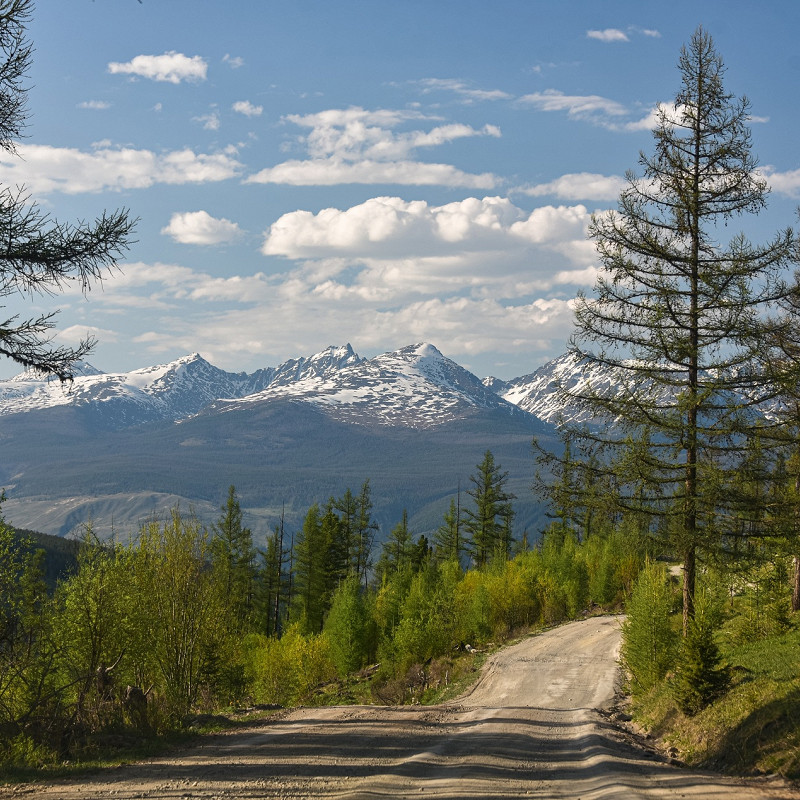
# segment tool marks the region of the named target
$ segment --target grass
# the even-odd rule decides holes
[[[725,694],[695,716],[689,717],[679,711],[673,699],[669,677],[647,694],[635,700],[633,708],[634,719],[667,747],[675,748],[680,759],[691,765],[707,767],[737,775],[777,774],[789,779],[800,780],[800,627],[796,624],[787,632],[737,644],[720,636],[720,649],[732,672],[731,686]]]
[[[178,749],[189,747],[203,736],[237,728],[249,727],[273,715],[277,709],[261,709],[257,708],[212,715],[197,715],[189,720],[184,728],[157,734],[143,735],[127,729],[118,733],[106,731],[86,739],[81,748],[80,755],[67,761],[61,761],[53,753],[22,739],[16,741],[16,757],[0,764],[0,784],[19,783],[77,776],[160,756]]]

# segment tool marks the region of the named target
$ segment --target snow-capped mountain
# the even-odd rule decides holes
[[[27,413],[63,406],[80,408],[104,426],[119,429],[156,421],[181,421],[199,413],[212,414],[239,409],[244,405],[290,399],[314,405],[334,419],[351,423],[426,428],[464,416],[477,408],[492,408],[508,414],[520,413],[474,376],[441,353],[431,344],[416,344],[367,360],[358,356],[350,345],[332,346],[308,358],[298,358],[252,373],[229,373],[212,365],[196,353],[173,362],[122,373],[102,373],[86,364],[80,365],[73,383],[67,385],[28,371],[0,384],[0,416]]]
[[[512,415],[520,412],[486,387],[472,374],[441,354],[432,344],[420,343],[367,360],[357,358],[348,347],[351,357],[343,359],[341,368],[320,370],[305,369],[290,379],[272,380],[264,390],[241,399],[216,403],[208,410],[218,412],[239,409],[248,404],[269,402],[281,398],[302,401],[318,407],[333,419],[356,424],[399,426],[423,429],[461,418],[478,408],[491,409]]]
[[[253,530],[268,531],[282,512],[290,526],[300,526],[310,505],[358,488],[369,478],[377,520],[387,532],[407,509],[412,526],[420,533],[437,529],[447,508],[489,448],[509,476],[509,488],[516,496],[517,525],[534,530],[541,513],[538,500],[529,492],[533,468],[531,439],[556,442],[552,427],[504,399],[430,344],[416,344],[369,359],[360,358],[349,345],[330,347],[319,353],[247,374],[224,372],[195,354],[171,362],[126,373],[103,373],[82,364],[70,386],[28,372],[0,384],[0,485],[8,495],[2,511],[12,524],[61,535],[78,533],[90,518],[98,535],[136,531],[141,521],[180,505],[210,524],[216,520],[228,486],[235,485]]]
[[[532,373],[507,381],[503,381],[490,377],[482,381],[485,385],[509,402],[545,421],[558,425],[561,420],[579,422],[589,421],[588,415],[576,405],[564,404],[558,392],[559,388],[579,390],[590,383],[596,391],[611,391],[615,385],[612,374],[595,366],[588,366],[572,354],[567,353],[543,365]]]
[[[344,347],[332,347],[309,358],[294,359],[274,368],[261,369],[253,373],[229,373],[214,366],[197,354],[188,355],[170,363],[143,368],[126,373],[103,373],[86,363],[79,365],[73,382],[67,384],[29,370],[0,383],[0,416],[30,412],[61,406],[71,406],[94,412],[94,416],[106,426],[121,428],[162,420],[178,421],[197,413],[219,399],[240,398],[260,391],[271,384],[284,385],[300,380],[323,376],[360,360],[348,345]]]

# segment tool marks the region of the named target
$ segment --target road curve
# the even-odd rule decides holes
[[[258,727],[217,736],[191,751],[121,768],[79,781],[0,788],[0,797],[18,796],[15,791],[52,800],[126,800],[135,798],[256,800],[262,798],[320,798],[361,799],[427,797],[478,800],[482,798],[702,798],[706,800],[786,800],[800,797],[800,793],[774,781],[742,781],[675,767],[633,746],[596,711],[612,700],[620,635],[618,617],[597,617],[555,628],[498,651],[487,661],[478,684],[456,702],[430,707],[385,707],[369,706],[297,709]]]

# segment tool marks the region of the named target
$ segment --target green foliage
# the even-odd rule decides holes
[[[232,484],[229,488],[226,504],[221,508],[222,514],[212,529],[212,535],[209,546],[209,557],[226,606],[231,612],[230,623],[242,630],[249,628],[254,620],[254,602],[256,570],[255,565],[256,554],[251,531],[243,525],[243,515],[235,488]]]
[[[351,575],[340,584],[334,593],[330,611],[326,619],[324,631],[329,641],[331,658],[340,677],[344,677],[364,666],[374,654],[375,640],[375,623],[367,604],[359,579],[355,575]]]
[[[195,519],[183,517],[176,508],[169,519],[163,523],[152,521],[141,528],[134,566],[134,590],[136,594],[136,628],[144,648],[140,653],[141,674],[161,688],[166,715],[178,720],[189,712],[198,696],[204,667],[203,658],[225,635],[226,608],[213,574],[206,567],[208,544],[206,533]]]
[[[53,666],[54,646],[47,614],[48,602],[41,568],[42,552],[32,552],[30,544],[22,540],[0,519],[0,728],[10,733],[12,737],[21,736],[20,742],[47,717],[48,712],[57,698],[53,695],[55,675]]]
[[[682,711],[690,716],[698,713],[717,697],[726,691],[730,682],[730,671],[727,665],[723,663],[720,651],[714,639],[715,620],[717,616],[709,600],[700,596],[697,611],[687,633],[682,640],[676,666],[676,673],[673,685],[675,700]]]
[[[434,535],[434,556],[440,560],[451,560],[460,561],[464,552],[463,525],[460,504],[460,491],[458,505],[455,499],[451,499],[449,509],[445,514],[441,525]]]
[[[244,639],[245,674],[251,689],[252,696],[256,703],[289,705],[305,702],[311,699],[315,688],[336,677],[336,668],[331,658],[329,639],[323,635],[308,635],[303,633],[298,624],[292,624],[280,639],[266,637],[260,634],[250,634]]]
[[[447,651],[454,645],[455,621],[454,599],[446,582],[440,580],[441,574],[437,565],[433,564],[429,568],[414,574],[400,611],[400,620],[394,632],[393,641],[396,662],[400,669],[408,668],[411,664],[424,662]]]
[[[79,554],[77,572],[59,585],[55,596],[53,629],[59,643],[61,674],[68,688],[64,699],[72,707],[78,724],[90,731],[120,720],[121,710],[114,702],[113,684],[135,683],[132,657],[136,657],[132,636],[137,598],[132,582],[134,560],[130,551],[119,547],[104,546],[92,538],[90,529]]]
[[[560,613],[551,616],[553,622],[565,618],[573,618],[586,607],[589,595],[588,574],[585,562],[578,541],[571,532],[564,535],[545,535],[541,553],[544,578],[551,585],[548,600],[551,604],[558,603]]]
[[[491,451],[487,450],[482,461],[477,466],[477,474],[469,477],[472,487],[467,491],[474,503],[474,508],[465,509],[465,529],[468,535],[467,548],[476,567],[480,569],[488,565],[493,558],[507,559],[511,551],[513,510],[511,501],[516,497],[505,489],[508,473],[502,471],[500,466],[496,464]]]
[[[232,488],[213,538],[193,519],[175,509],[167,521],[150,520],[128,544],[97,542],[88,530],[73,574],[63,580],[51,602],[41,578],[38,557],[0,526],[3,639],[0,644],[0,711],[11,735],[0,736],[0,758],[34,761],[88,752],[106,731],[134,728],[139,737],[174,728],[191,712],[247,702],[289,704],[321,701],[324,685],[380,658],[383,686],[396,686],[401,697],[420,697],[426,685],[446,684],[454,652],[467,644],[479,647],[545,621],[560,621],[581,608],[587,592],[586,550],[570,535],[510,558],[493,558],[485,569],[464,572],[457,559],[433,559],[425,536],[413,543],[405,519],[398,526],[387,550],[379,585],[365,586],[344,532],[359,529],[359,497],[310,508],[294,551],[293,623],[275,636],[273,609],[285,607],[287,589],[279,527],[267,548],[265,569],[253,580],[249,531],[243,528]],[[255,632],[251,624],[258,619],[272,621],[271,635]],[[256,612],[263,603],[269,613],[241,616],[249,601]],[[407,679],[417,682],[412,693],[402,689]],[[350,504],[357,514],[347,523],[345,510]],[[269,573],[281,583],[267,588]]]
[[[621,660],[629,675],[634,695],[646,692],[663,679],[674,664],[678,645],[678,633],[672,622],[671,616],[676,605],[677,597],[664,565],[648,561],[640,572],[627,605],[627,617],[622,630]]]

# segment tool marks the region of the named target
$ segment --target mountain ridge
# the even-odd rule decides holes
[[[537,525],[542,509],[530,492],[533,468],[530,443],[533,436],[556,441],[552,427],[499,396],[472,374],[429,344],[419,343],[366,360],[347,344],[251,373],[227,373],[193,353],[169,363],[123,373],[101,373],[84,364],[70,389],[31,373],[0,383],[0,441],[5,458],[0,463],[0,486],[6,486],[8,499],[2,510],[15,525],[61,535],[77,535],[89,519],[100,536],[136,527],[144,520],[177,505],[197,513],[204,523],[215,522],[226,487],[235,485],[249,520],[256,529],[271,528],[284,507],[288,522],[299,526],[309,506],[372,481],[377,519],[387,532],[406,510],[417,531],[431,533],[488,448],[509,474],[517,500],[519,529]]]

